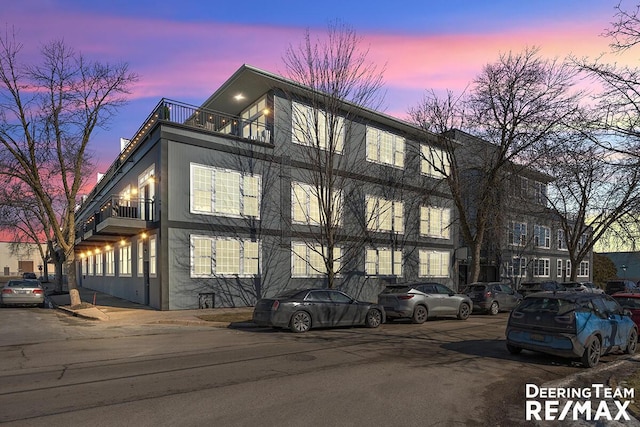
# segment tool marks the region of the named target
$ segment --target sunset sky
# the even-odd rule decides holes
[[[601,35],[614,19],[616,0],[541,0],[528,2],[461,0],[360,1],[328,0],[321,2],[287,1],[212,1],[114,0],[103,2],[80,0],[2,0],[0,19],[7,29],[14,27],[24,47],[22,52],[26,61],[35,59],[42,44],[55,39],[64,39],[67,44],[90,58],[110,62],[127,62],[140,77],[127,106],[115,117],[108,130],[96,131],[91,145],[101,170],[107,169],[118,153],[120,137],[131,138],[162,97],[197,105],[211,95],[243,62],[276,73],[283,73],[282,56],[288,46],[300,42],[306,27],[319,36],[326,32],[327,22],[338,19],[355,28],[369,52],[369,59],[385,69],[385,113],[404,119],[408,109],[418,103],[427,89],[462,91],[481,70],[483,65],[496,61],[500,53],[519,52],[528,46],[539,46],[542,56],[563,58],[568,55],[596,57],[608,50],[608,40]],[[611,56],[610,62],[618,61],[638,66],[635,56],[628,54],[623,57]],[[623,0],[622,6],[631,9],[635,3]]]

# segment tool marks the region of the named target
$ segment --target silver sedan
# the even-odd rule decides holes
[[[1,297],[0,301],[3,306],[10,305],[39,305],[44,306],[45,298],[45,292],[38,280],[26,279],[19,280],[11,280],[4,285],[1,292]]]

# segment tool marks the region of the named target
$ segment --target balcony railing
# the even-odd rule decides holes
[[[97,234],[101,229],[100,225],[109,219],[140,220],[147,222],[154,221],[154,206],[155,202],[153,199],[131,198],[126,198],[114,196],[104,203],[98,211],[83,224],[82,229],[82,234],[92,231]]]

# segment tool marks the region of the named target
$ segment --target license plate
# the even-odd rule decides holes
[[[545,341],[544,336],[540,334],[531,334],[530,336],[531,340],[538,341]]]

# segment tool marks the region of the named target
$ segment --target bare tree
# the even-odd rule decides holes
[[[341,247],[341,230],[346,212],[349,186],[348,172],[353,173],[354,162],[344,141],[347,136],[351,138],[350,125],[363,107],[376,108],[380,100],[379,91],[382,85],[382,73],[367,60],[368,50],[361,48],[361,41],[352,28],[337,22],[329,25],[326,39],[313,39],[308,29],[302,42],[297,46],[290,46],[283,57],[287,77],[309,88],[304,97],[289,96],[292,102],[292,134],[294,141],[298,142],[304,161],[309,165],[302,188],[293,195],[306,200],[292,200],[293,206],[303,206],[307,202],[313,207],[300,215],[306,215],[307,230],[304,241],[309,251],[322,260],[323,270],[316,273],[326,275],[328,286],[333,289],[337,272],[346,265],[348,251]]]
[[[70,48],[62,41],[52,41],[41,48],[41,64],[29,65],[20,59],[22,45],[17,41],[15,32],[7,32],[0,39],[0,160],[0,172],[10,182],[24,182],[31,190],[41,206],[56,243],[64,257],[72,306],[81,303],[76,282],[74,247],[75,237],[75,206],[91,165],[87,147],[95,127],[104,127],[119,107],[124,104],[130,87],[137,79],[137,75],[128,71],[128,64],[114,65],[90,61]]]
[[[541,59],[538,48],[528,48],[520,53],[501,54],[496,63],[486,65],[464,96],[456,97],[450,92],[443,97],[430,92],[421,103],[409,111],[413,122],[424,130],[438,134],[436,145],[443,151],[438,155],[425,155],[424,159],[445,178],[457,209],[461,235],[470,251],[471,259],[470,281],[477,281],[480,274],[480,256],[492,220],[501,213],[500,191],[506,179],[518,170],[533,164],[544,152],[541,147],[556,134],[565,129],[565,123],[576,111],[578,102],[582,94],[574,89],[576,72],[567,64],[554,60]],[[464,137],[458,142],[455,128],[466,130],[478,138]]]
[[[543,164],[548,173],[554,176],[547,196],[550,207],[559,221],[571,263],[570,280],[575,281],[580,264],[593,249],[594,245],[610,230],[611,226],[637,209],[640,196],[640,170],[637,159],[630,157],[622,158],[613,156],[609,150],[603,148],[601,142],[595,142],[587,138],[582,133],[566,139],[561,148],[551,151]]]

